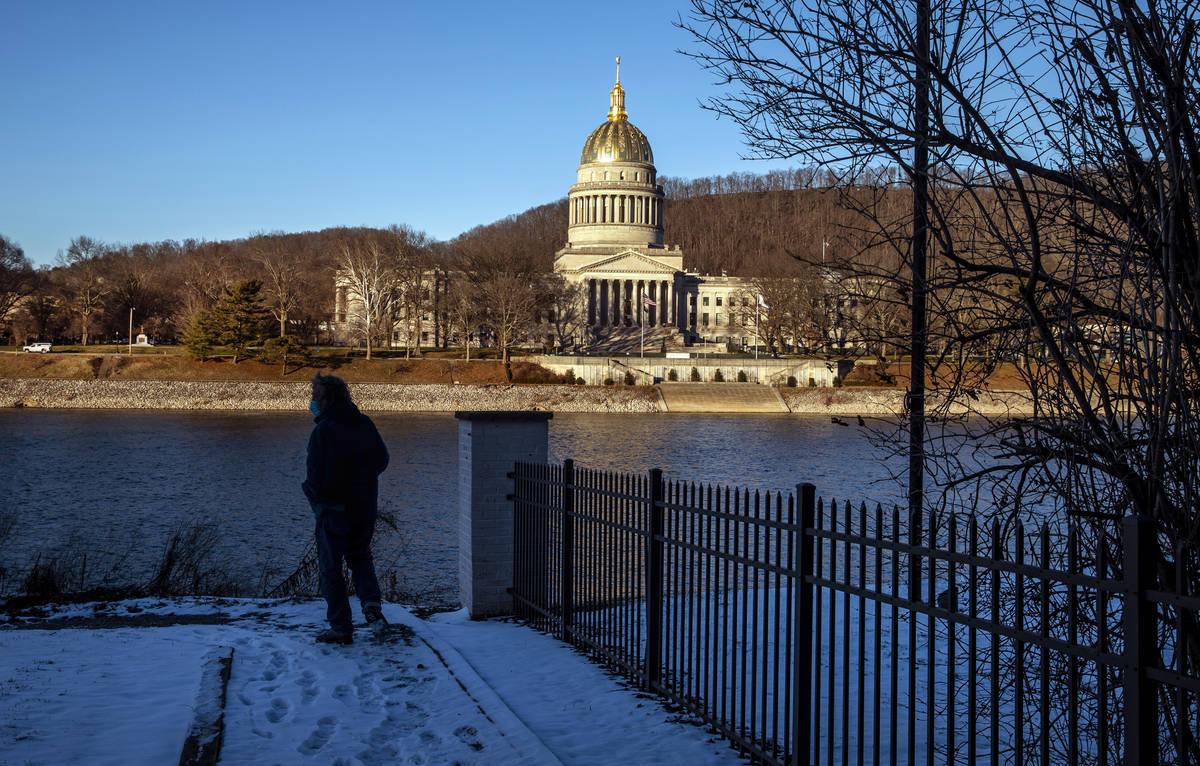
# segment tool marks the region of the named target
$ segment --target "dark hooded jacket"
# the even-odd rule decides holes
[[[316,506],[326,509],[344,508],[347,512],[374,514],[377,510],[378,475],[388,466],[389,454],[373,422],[349,400],[332,404],[316,418],[307,449],[307,477],[301,486],[307,498]]]

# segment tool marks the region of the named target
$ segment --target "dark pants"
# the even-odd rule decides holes
[[[351,612],[342,565],[343,559],[350,568],[355,589],[361,604],[380,604],[381,596],[370,547],[373,534],[376,514],[325,508],[317,514],[315,529],[316,544],[322,593],[327,603],[327,620],[334,630],[350,633],[353,627]]]

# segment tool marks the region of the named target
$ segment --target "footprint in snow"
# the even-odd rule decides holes
[[[282,698],[275,698],[271,703],[271,707],[265,714],[266,718],[272,723],[278,723],[287,715],[289,708],[287,701]]]
[[[300,686],[302,695],[301,700],[303,704],[309,704],[319,695],[319,689],[317,685],[317,676],[312,670],[306,670],[295,683]]]
[[[317,753],[328,744],[337,726],[337,719],[332,716],[327,716],[320,719],[317,726],[304,741],[297,748],[298,752],[307,755],[313,755]]]
[[[477,729],[473,726],[465,725],[454,730],[455,736],[461,741],[476,751],[480,751],[484,749],[483,743],[479,741]]]

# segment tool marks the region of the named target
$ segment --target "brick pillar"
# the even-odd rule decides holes
[[[508,476],[516,461],[546,462],[548,458],[548,423],[551,412],[483,412],[456,412],[459,423],[459,569],[460,598],[473,620],[512,613],[512,597],[509,591],[513,582],[513,503],[506,498],[513,492],[513,482]]]

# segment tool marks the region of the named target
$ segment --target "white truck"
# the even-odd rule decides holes
[[[30,353],[49,353],[52,349],[52,344],[47,342],[38,342],[23,346],[23,352]]]

